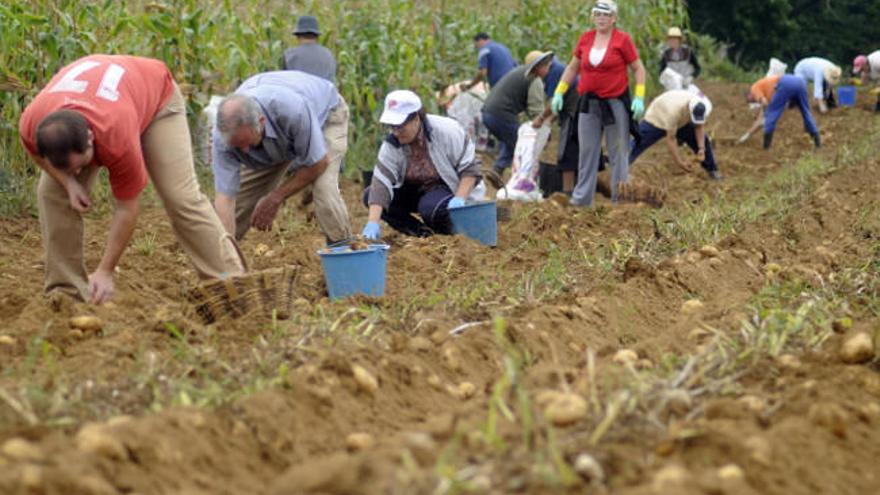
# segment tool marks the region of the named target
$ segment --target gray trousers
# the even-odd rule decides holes
[[[595,100],[589,102],[589,113],[578,113],[578,132],[579,152],[578,179],[572,194],[572,204],[591,207],[595,193],[601,150],[601,139],[604,132],[611,168],[611,199],[616,202],[618,182],[627,182],[629,168],[628,155],[629,113],[620,100],[614,99],[608,101],[614,116],[615,124],[603,127],[599,102]]]

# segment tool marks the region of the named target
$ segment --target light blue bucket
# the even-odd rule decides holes
[[[483,244],[489,246],[497,246],[497,218],[496,205],[495,201],[487,201],[468,204],[461,207],[449,209],[450,217],[453,227],[454,232],[458,234],[462,234]]]
[[[385,285],[388,245],[384,244],[371,244],[368,249],[360,250],[353,250],[348,246],[333,247],[328,250],[318,250],[321,259],[329,296],[332,301],[357,294],[364,294],[370,296],[383,296]]]
[[[845,106],[854,107],[856,104],[856,100],[857,90],[855,86],[839,86],[838,89],[838,98],[841,106]]]

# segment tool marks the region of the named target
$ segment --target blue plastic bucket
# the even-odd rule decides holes
[[[855,86],[839,86],[838,89],[838,96],[839,102],[841,106],[847,106],[854,107],[856,104],[856,99],[857,91]]]
[[[328,250],[318,250],[321,260],[329,296],[331,300],[341,299],[356,294],[363,294],[371,296],[383,296],[384,292],[386,273],[388,245],[384,244],[371,244],[368,249],[354,251],[348,246],[335,247]]]
[[[485,245],[492,246],[496,246],[497,242],[497,218],[496,205],[495,201],[487,201],[470,204],[449,210],[451,220],[453,227],[455,233],[462,234]]]

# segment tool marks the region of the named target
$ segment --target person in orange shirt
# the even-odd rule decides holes
[[[795,106],[799,108],[804,121],[805,129],[813,139],[816,148],[822,147],[818,127],[809,107],[809,100],[806,81],[798,76],[786,74],[784,75],[767,77],[760,80],[753,85],[747,95],[747,101],[752,104],[756,103],[760,105],[760,109],[752,127],[736,142],[740,144],[745,143],[756,130],[763,126],[764,130],[763,149],[769,149],[771,145],[776,126],[784,111],[789,106]]]
[[[139,213],[139,198],[150,177],[166,210],[177,238],[201,278],[219,278],[244,272],[245,265],[234,239],[227,234],[207,197],[202,194],[196,178],[184,100],[167,67],[159,60],[130,56],[92,55],[80,59],[61,69],[27,107],[20,118],[19,131],[22,143],[42,170],[37,192],[41,226],[46,257],[45,292],[58,291],[94,304],[107,302],[114,294],[113,273],[131,238]],[[88,276],[83,259],[83,215],[93,204],[89,192],[95,181],[99,167],[107,167],[112,192],[116,202],[104,253],[96,269]]]

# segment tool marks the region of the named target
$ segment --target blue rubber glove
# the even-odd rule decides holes
[[[633,114],[633,116],[636,120],[640,120],[644,114],[645,110],[643,98],[639,97],[635,97],[632,102],[631,106],[631,110]]]
[[[466,205],[465,199],[457,196],[455,196],[449,201],[448,205],[448,209],[451,209],[458,208]]]
[[[551,109],[554,114],[558,115],[561,111],[563,107],[563,95],[559,93],[555,93],[551,101]]]
[[[369,221],[365,226],[362,232],[362,235],[365,239],[376,240],[379,238],[381,232],[381,228],[378,222]]]

